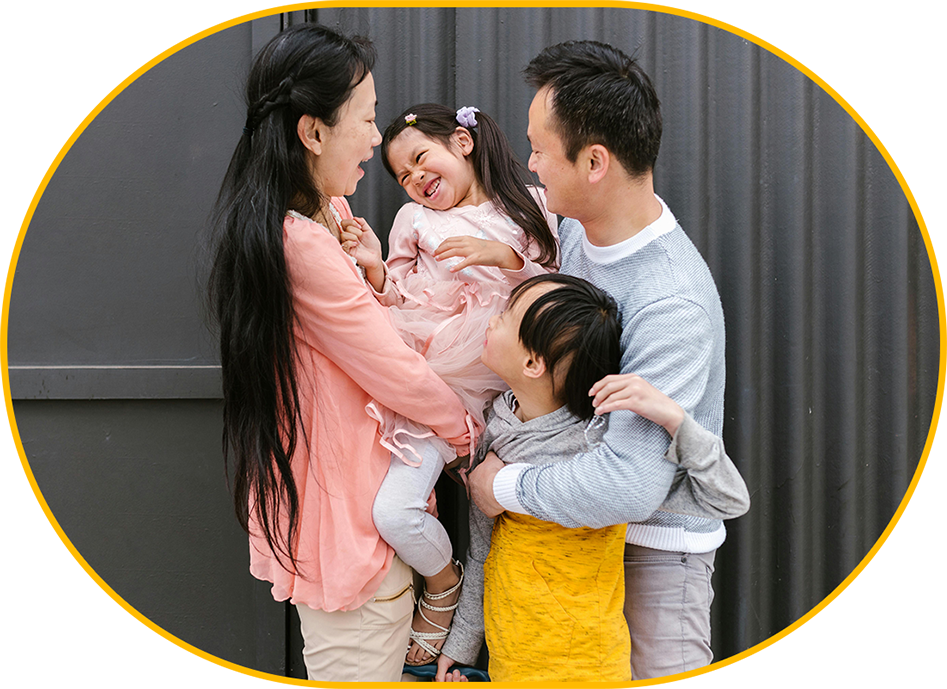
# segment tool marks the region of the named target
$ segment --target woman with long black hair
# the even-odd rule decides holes
[[[380,537],[372,521],[372,502],[389,466],[389,454],[378,442],[377,424],[364,410],[372,399],[426,426],[466,454],[470,436],[463,406],[420,356],[397,336],[340,241],[343,219],[353,217],[343,196],[352,194],[380,137],[374,122],[373,47],[365,40],[347,38],[318,25],[300,25],[284,31],[267,44],[254,61],[247,82],[247,121],[219,194],[213,224],[213,262],[209,285],[211,307],[219,328],[224,400],[224,448],[239,521],[250,534],[252,575],[271,582],[275,600],[291,600],[299,610],[305,644],[304,654],[310,679],[326,681],[397,681],[400,677],[412,614],[411,572]]]

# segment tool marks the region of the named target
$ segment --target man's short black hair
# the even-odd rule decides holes
[[[660,104],[650,79],[635,60],[610,45],[595,41],[568,41],[547,48],[531,61],[524,71],[528,83],[538,89],[549,87],[552,94],[551,124],[562,140],[567,158],[573,163],[582,149],[591,144],[603,144],[618,160],[630,175],[640,176],[653,170],[658,153],[662,131]]]

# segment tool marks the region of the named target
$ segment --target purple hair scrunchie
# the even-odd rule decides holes
[[[468,128],[472,128],[478,125],[475,115],[475,113],[480,112],[478,108],[470,106],[466,106],[457,110],[456,115],[456,121],[462,126]]]

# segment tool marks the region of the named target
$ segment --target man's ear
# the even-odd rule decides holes
[[[468,156],[473,151],[474,143],[471,134],[465,127],[457,127],[451,135],[451,141],[460,148],[464,156]]]
[[[546,371],[545,363],[543,359],[534,355],[530,355],[529,359],[524,363],[523,370],[523,375],[528,378],[538,379],[545,375]]]
[[[297,125],[297,133],[302,144],[315,155],[320,155],[325,138],[327,128],[322,120],[307,114],[303,114],[300,118]]]
[[[602,180],[607,173],[610,166],[610,162],[611,155],[608,149],[604,146],[600,144],[593,144],[584,151],[586,158],[589,182],[593,184]]]

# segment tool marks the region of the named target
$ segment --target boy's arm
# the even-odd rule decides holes
[[[459,603],[452,622],[451,632],[442,649],[442,653],[460,664],[473,665],[476,661],[484,639],[483,593],[484,582],[483,565],[489,553],[493,521],[471,502],[469,511],[470,533],[470,542]]]
[[[723,440],[698,424],[688,413],[677,431],[665,456],[667,460],[679,464],[687,472],[679,472],[666,499],[661,506],[661,510],[665,511],[714,519],[733,519],[746,513],[751,505],[746,485],[739,472],[725,451]]]
[[[490,487],[497,501],[506,510],[530,514],[544,521],[552,521],[571,528],[586,526],[596,528],[643,520],[660,507],[667,495],[677,467],[665,459],[670,437],[662,427],[630,411],[620,410],[611,413],[608,431],[595,449],[560,463],[536,466],[508,465],[498,472]],[[715,336],[710,319],[700,305],[678,298],[668,298],[655,303],[641,310],[623,326],[623,350],[622,373],[637,373],[674,399],[688,412],[702,397],[709,378]]]
[[[685,470],[677,473],[668,496],[662,504],[661,510],[710,519],[731,519],[743,515],[749,508],[749,496],[744,481],[724,449],[722,439],[702,427],[673,400],[638,375],[608,375],[592,387],[593,404],[598,415],[621,409],[632,411],[664,427],[673,439],[664,458]]]

